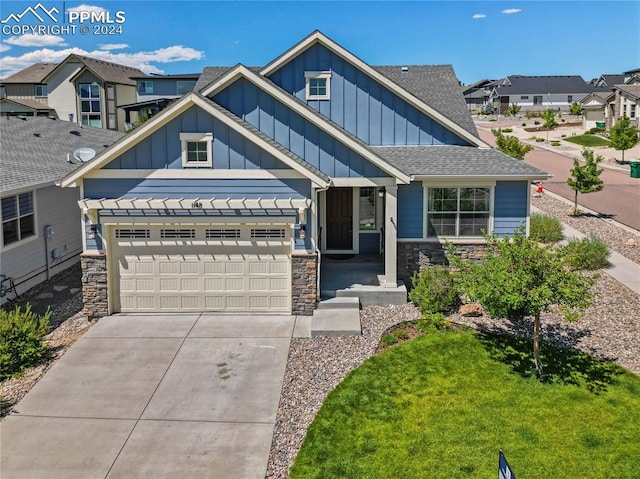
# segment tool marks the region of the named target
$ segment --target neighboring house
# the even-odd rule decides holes
[[[200,73],[195,74],[155,75],[150,75],[139,77],[132,77],[136,82],[136,102],[132,104],[118,106],[125,111],[125,122],[127,126],[132,125],[142,116],[149,118],[156,114],[176,99],[187,93],[192,91],[200,75]]]
[[[371,66],[316,30],[263,68],[205,68],[195,88],[63,180],[61,186],[81,188],[86,250],[82,256],[85,310],[91,316],[123,311],[263,311],[311,315],[318,299],[319,264],[325,254],[380,255],[383,260],[382,290],[406,290],[401,283],[422,265],[443,259],[443,243],[453,242],[469,255],[484,247],[483,231],[502,236],[528,225],[530,181],[548,178],[549,174],[488,147],[478,136],[451,66]],[[100,290],[106,278],[107,294]]]
[[[624,74],[602,74],[601,76],[595,79],[590,82],[594,87],[600,88],[611,89],[615,85],[624,83],[626,75]]]
[[[640,69],[628,71],[622,74],[615,75],[609,74],[600,76],[596,82],[601,88],[580,100],[584,110],[583,126],[587,129],[595,127],[597,123],[604,124],[607,129],[611,128],[624,116],[629,117],[632,125],[639,129],[639,119],[640,113],[638,104],[640,92]],[[615,81],[619,83],[611,83]]]
[[[19,111],[21,115],[41,114],[47,116],[54,116],[59,119],[97,128],[125,131],[125,110],[118,110],[118,106],[137,102],[136,81],[131,78],[145,75],[138,69],[76,54],[72,54],[59,64],[36,64],[2,81],[5,90],[6,98],[0,101],[0,109],[4,115],[11,112],[17,112],[16,103],[32,107],[43,104],[42,112]],[[33,96],[27,97],[27,92]]]
[[[467,107],[470,111],[479,110],[477,109],[484,110],[489,103],[489,98],[494,85],[495,85],[495,80],[484,79],[467,86],[462,86],[462,92],[464,96]]]
[[[490,101],[494,103],[494,108],[499,109],[500,113],[506,112],[510,104],[519,105],[523,111],[540,111],[551,109],[563,112],[568,112],[572,104],[580,100],[590,93],[596,91],[596,87],[586,82],[579,75],[555,76],[532,76],[512,75],[497,82],[490,95]]]
[[[56,67],[57,64],[37,63],[23,70],[0,81],[0,116],[56,116],[55,110],[50,107],[48,103],[48,87],[44,80],[49,73]]]
[[[54,185],[64,176],[82,165],[72,154],[80,148],[90,148],[98,152],[122,137],[122,133],[90,128],[83,128],[69,122],[40,117],[10,117],[0,118],[0,189],[1,207],[0,272],[1,278],[0,301],[3,303],[78,262],[83,249],[81,230],[81,213],[78,209],[79,192],[77,188],[61,188]],[[16,290],[7,291],[13,284]]]
[[[593,128],[598,128],[602,129],[606,128],[609,123],[610,116],[608,106],[612,101],[614,97],[614,92],[610,90],[608,91],[600,91],[591,93],[584,98],[580,100],[583,111],[583,115],[582,126],[585,130],[589,130]]]
[[[638,79],[636,84],[629,84],[617,85],[613,87],[614,98],[613,102],[614,106],[614,114],[612,126],[616,124],[623,116],[627,116],[630,120],[631,125],[632,125],[639,129],[640,103],[640,79]]]

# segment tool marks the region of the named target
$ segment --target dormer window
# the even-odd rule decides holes
[[[331,71],[305,71],[306,89],[306,100],[330,100],[330,87]]]
[[[47,97],[48,95],[48,89],[46,84],[42,84],[40,85],[35,85],[35,97]]]
[[[212,151],[213,133],[181,133],[180,138],[182,146],[182,163],[183,167],[212,167]]]
[[[139,81],[138,84],[138,92],[141,94],[149,94],[153,93],[153,81]]]

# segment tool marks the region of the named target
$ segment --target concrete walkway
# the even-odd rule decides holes
[[[640,265],[628,259],[615,251],[611,251],[609,258],[610,266],[603,271],[606,273],[639,295],[640,295]],[[580,239],[586,237],[586,235],[563,223],[563,233],[566,240],[571,239]]]
[[[204,314],[128,315],[123,314],[104,318],[79,339],[1,424],[0,476],[4,479],[27,478],[67,479],[116,478],[264,478],[268,459],[289,347],[296,320],[295,316],[239,316]]]

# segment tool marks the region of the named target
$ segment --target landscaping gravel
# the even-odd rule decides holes
[[[266,478],[286,478],[300,448],[307,429],[329,393],[353,370],[374,354],[384,331],[401,322],[418,318],[420,313],[412,304],[397,306],[371,306],[361,310],[362,337],[305,338],[292,340],[276,422]],[[558,346],[578,349],[603,359],[613,360],[636,374],[640,374],[640,328],[638,322],[640,307],[640,297],[601,271],[592,289],[595,301],[579,322],[567,323],[558,312],[543,314],[541,334],[542,340]],[[532,198],[532,205],[544,212],[552,215],[588,236],[595,236],[606,242],[611,249],[640,264],[640,247],[632,247],[627,244],[628,239],[635,239],[640,246],[638,235],[603,219],[588,215],[577,218],[570,216],[572,205],[546,194],[541,198]],[[490,319],[486,315],[475,318],[466,318],[456,314],[449,317],[452,321],[479,329],[530,337],[532,333],[532,322],[529,318],[516,321]]]

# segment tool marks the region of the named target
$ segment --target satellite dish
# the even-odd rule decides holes
[[[96,152],[94,149],[90,148],[80,148],[76,150],[75,150],[73,154],[74,158],[84,163],[89,161],[95,157],[96,156]]]

